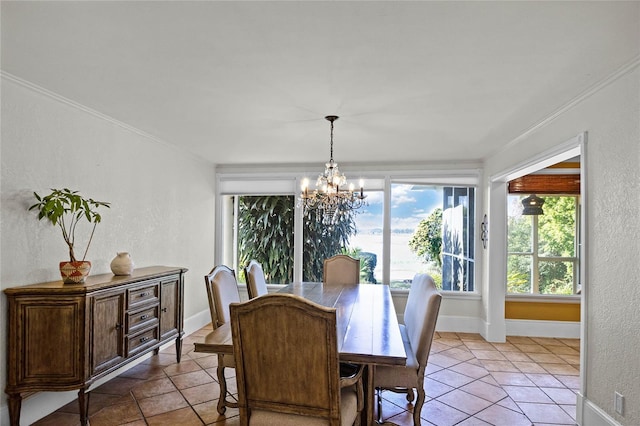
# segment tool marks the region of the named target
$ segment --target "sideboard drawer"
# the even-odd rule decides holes
[[[146,328],[151,325],[158,322],[158,314],[159,306],[155,305],[139,311],[133,312],[128,314],[127,319],[127,334],[138,331],[138,330]]]
[[[127,306],[128,310],[134,309],[146,305],[159,302],[159,282],[151,282],[144,285],[134,287],[127,290],[128,295],[127,300],[128,301]]]
[[[158,341],[158,335],[159,331],[157,326],[152,328],[145,331],[140,332],[134,335],[129,337],[127,343],[127,353],[129,357],[141,351],[150,346],[155,345]]]

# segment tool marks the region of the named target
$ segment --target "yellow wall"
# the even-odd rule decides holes
[[[571,321],[580,322],[580,303],[559,303],[537,302],[525,302],[505,301],[505,319],[547,320],[556,321]]]

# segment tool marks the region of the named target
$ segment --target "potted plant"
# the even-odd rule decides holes
[[[97,224],[101,222],[101,215],[96,211],[100,206],[110,208],[109,203],[82,197],[78,192],[65,189],[52,189],[50,194],[42,197],[34,191],[34,195],[38,202],[28,208],[31,210],[38,210],[38,220],[46,219],[53,225],[61,229],[64,240],[68,247],[70,261],[60,262],[60,272],[65,283],[83,283],[90,272],[91,263],[85,260]],[[74,249],[76,228],[79,222],[85,219],[90,223],[94,224],[85,250],[81,260],[77,259]]]

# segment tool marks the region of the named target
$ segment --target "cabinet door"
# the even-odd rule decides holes
[[[93,350],[92,371],[94,375],[119,363],[124,360],[124,322],[125,292],[121,291],[116,293],[110,293],[92,298],[92,317],[93,321],[92,334]]]
[[[19,386],[25,389],[42,389],[63,390],[75,385],[83,383],[85,367],[82,348],[85,344],[85,322],[84,299],[80,297],[50,297],[46,296],[36,296],[14,297],[9,298],[9,321],[8,368],[7,391]]]
[[[172,279],[161,282],[161,300],[160,305],[161,309],[160,316],[160,336],[161,340],[168,338],[177,333],[181,329],[180,318],[180,283],[178,278],[172,278]]]

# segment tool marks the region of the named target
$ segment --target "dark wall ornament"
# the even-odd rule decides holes
[[[483,247],[485,250],[487,248],[488,240],[488,218],[486,214],[485,214],[483,218],[483,220],[481,224],[481,239]]]

